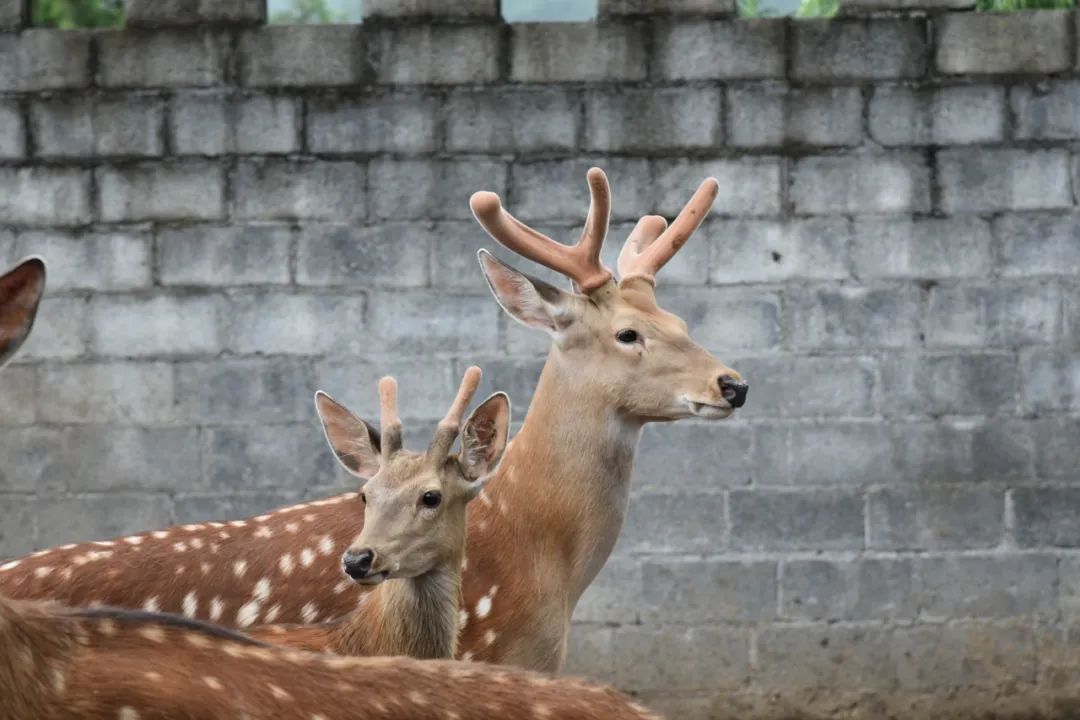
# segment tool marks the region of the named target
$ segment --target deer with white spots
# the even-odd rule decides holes
[[[707,178],[671,226],[655,215],[640,219],[618,259],[619,281],[599,261],[609,219],[610,193],[605,173],[594,167],[587,176],[592,200],[580,243],[566,247],[528,228],[506,213],[494,193],[476,193],[470,201],[477,220],[498,242],[571,278],[573,293],[524,274],[481,252],[481,267],[498,302],[515,319],[550,336],[552,345],[522,429],[509,444],[491,485],[469,512],[459,657],[554,671],[562,665],[572,612],[614,547],[625,517],[635,450],[644,424],[691,418],[718,420],[744,404],[748,388],[742,377],[691,340],[684,321],[658,307],[654,291],[656,275],[700,225],[719,189],[716,180]],[[354,609],[365,588],[341,576],[341,555],[356,537],[365,509],[354,492],[244,520],[191,525],[98,543],[65,546],[0,565],[0,592],[23,598],[57,599],[78,606],[92,603],[171,610],[237,627],[276,622],[295,623],[342,617]],[[380,439],[370,431],[368,441],[377,448]]]
[[[510,404],[506,394],[496,393],[486,400],[462,423],[463,415],[481,379],[480,368],[467,369],[456,399],[438,428],[426,454],[415,453],[402,449],[402,427],[397,411],[397,384],[391,377],[380,381],[381,451],[368,440],[374,430],[328,396],[320,394],[316,400],[330,446],[349,472],[368,479],[359,498],[364,506],[363,529],[344,555],[344,570],[358,583],[374,587],[347,618],[316,625],[266,626],[251,629],[251,636],[276,644],[354,656],[403,655],[424,659],[453,659],[458,635],[462,566],[465,555],[467,505],[479,495],[504,452],[509,428]],[[449,454],[459,433],[463,444],[459,455]]]
[[[40,602],[10,601],[0,596],[0,720],[227,720],[269,718],[280,720],[500,720],[507,718],[573,720],[657,720],[648,710],[607,686],[578,679],[554,678],[523,670],[455,661],[422,661],[403,657],[351,658],[268,646],[239,633],[177,616],[117,609],[72,609]]]

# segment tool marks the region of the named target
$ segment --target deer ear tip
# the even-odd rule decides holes
[[[488,215],[498,211],[501,207],[499,196],[495,193],[487,191],[477,191],[470,198],[469,204],[474,213],[478,215]]]

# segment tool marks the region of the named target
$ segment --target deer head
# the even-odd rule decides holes
[[[601,401],[624,417],[641,422],[674,420],[690,416],[713,419],[726,417],[745,402],[748,386],[737,372],[724,365],[691,339],[684,321],[659,307],[654,294],[656,275],[701,224],[719,190],[715,178],[706,179],[669,228],[662,216],[643,216],[631,233],[618,259],[619,281],[600,262],[601,249],[607,232],[610,208],[610,191],[606,175],[597,167],[587,172],[592,201],[580,242],[569,248],[522,224],[502,208],[498,195],[488,192],[476,192],[469,201],[475,218],[494,239],[512,251],[566,275],[573,281],[575,292],[566,291],[511,268],[481,249],[479,259],[493,294],[508,313],[523,324],[547,332],[553,339],[552,359],[566,370],[563,377],[582,379],[581,388],[590,387],[603,394]]]
[[[481,379],[480,368],[472,367],[467,370],[455,400],[438,427],[426,453],[410,452],[402,448],[402,427],[397,411],[397,383],[393,378],[384,378],[379,382],[381,441],[375,444],[376,431],[323,392],[316,395],[316,404],[328,442],[345,469],[359,478],[368,478],[360,495],[365,508],[363,530],[342,557],[345,572],[360,584],[377,584],[389,578],[412,578],[428,573],[449,560],[450,553],[460,553],[466,534],[466,505],[479,495],[501,458],[507,442],[510,413],[509,398],[503,393],[496,393],[483,402],[462,425],[463,415]],[[462,439],[461,453],[456,455],[450,453],[459,433]]]
[[[30,333],[44,288],[46,273],[44,261],[38,257],[32,257],[25,260],[0,278],[0,367],[10,359],[22,344]]]

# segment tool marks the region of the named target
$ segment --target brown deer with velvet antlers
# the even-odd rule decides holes
[[[574,281],[576,292],[568,292],[516,271],[482,251],[479,259],[494,295],[508,313],[526,325],[549,333],[552,346],[522,430],[508,446],[492,485],[469,514],[467,559],[463,564],[463,627],[458,649],[459,657],[551,670],[562,666],[573,607],[611,553],[624,521],[635,448],[644,423],[692,417],[724,419],[745,401],[747,387],[740,376],[691,340],[683,320],[658,308],[654,293],[655,275],[701,224],[719,189],[714,178],[705,181],[669,228],[659,216],[644,217],[633,230],[619,258],[620,282],[599,260],[609,221],[610,193],[605,173],[594,167],[587,175],[592,200],[581,242],[565,247],[523,225],[504,211],[494,193],[477,193],[470,201],[476,218],[495,239],[522,255],[561,272]],[[94,603],[170,610],[236,627],[273,622],[310,622],[343,616],[355,608],[364,588],[341,577],[340,556],[356,536],[364,511],[357,493],[353,492],[243,520],[194,524],[107,541],[65,546],[0,565],[0,592],[23,598],[52,598],[79,605]],[[378,444],[377,434],[357,427],[355,442]]]
[[[482,491],[506,448],[511,406],[505,393],[496,393],[486,400],[462,423],[465,410],[481,379],[480,368],[468,368],[454,403],[440,424],[426,454],[408,452],[402,448],[402,428],[397,412],[397,383],[390,377],[380,381],[381,453],[368,440],[370,432],[362,421],[324,394],[316,398],[331,448],[349,471],[362,476],[371,475],[361,494],[364,511],[362,531],[344,555],[344,570],[359,583],[375,587],[345,619],[314,625],[273,625],[255,628],[248,634],[271,643],[353,656],[402,655],[424,659],[453,659],[458,635],[462,566],[465,556],[467,507]],[[460,432],[462,440],[461,454],[454,456],[449,453]]]

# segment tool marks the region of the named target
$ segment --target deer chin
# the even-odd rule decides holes
[[[702,401],[696,401],[684,396],[684,399],[689,410],[690,415],[697,418],[718,420],[727,418],[734,412],[734,408],[724,400],[721,404],[715,404]]]
[[[390,578],[390,571],[383,571],[368,575],[362,578],[355,579],[356,583],[361,585],[372,586],[378,585]]]

